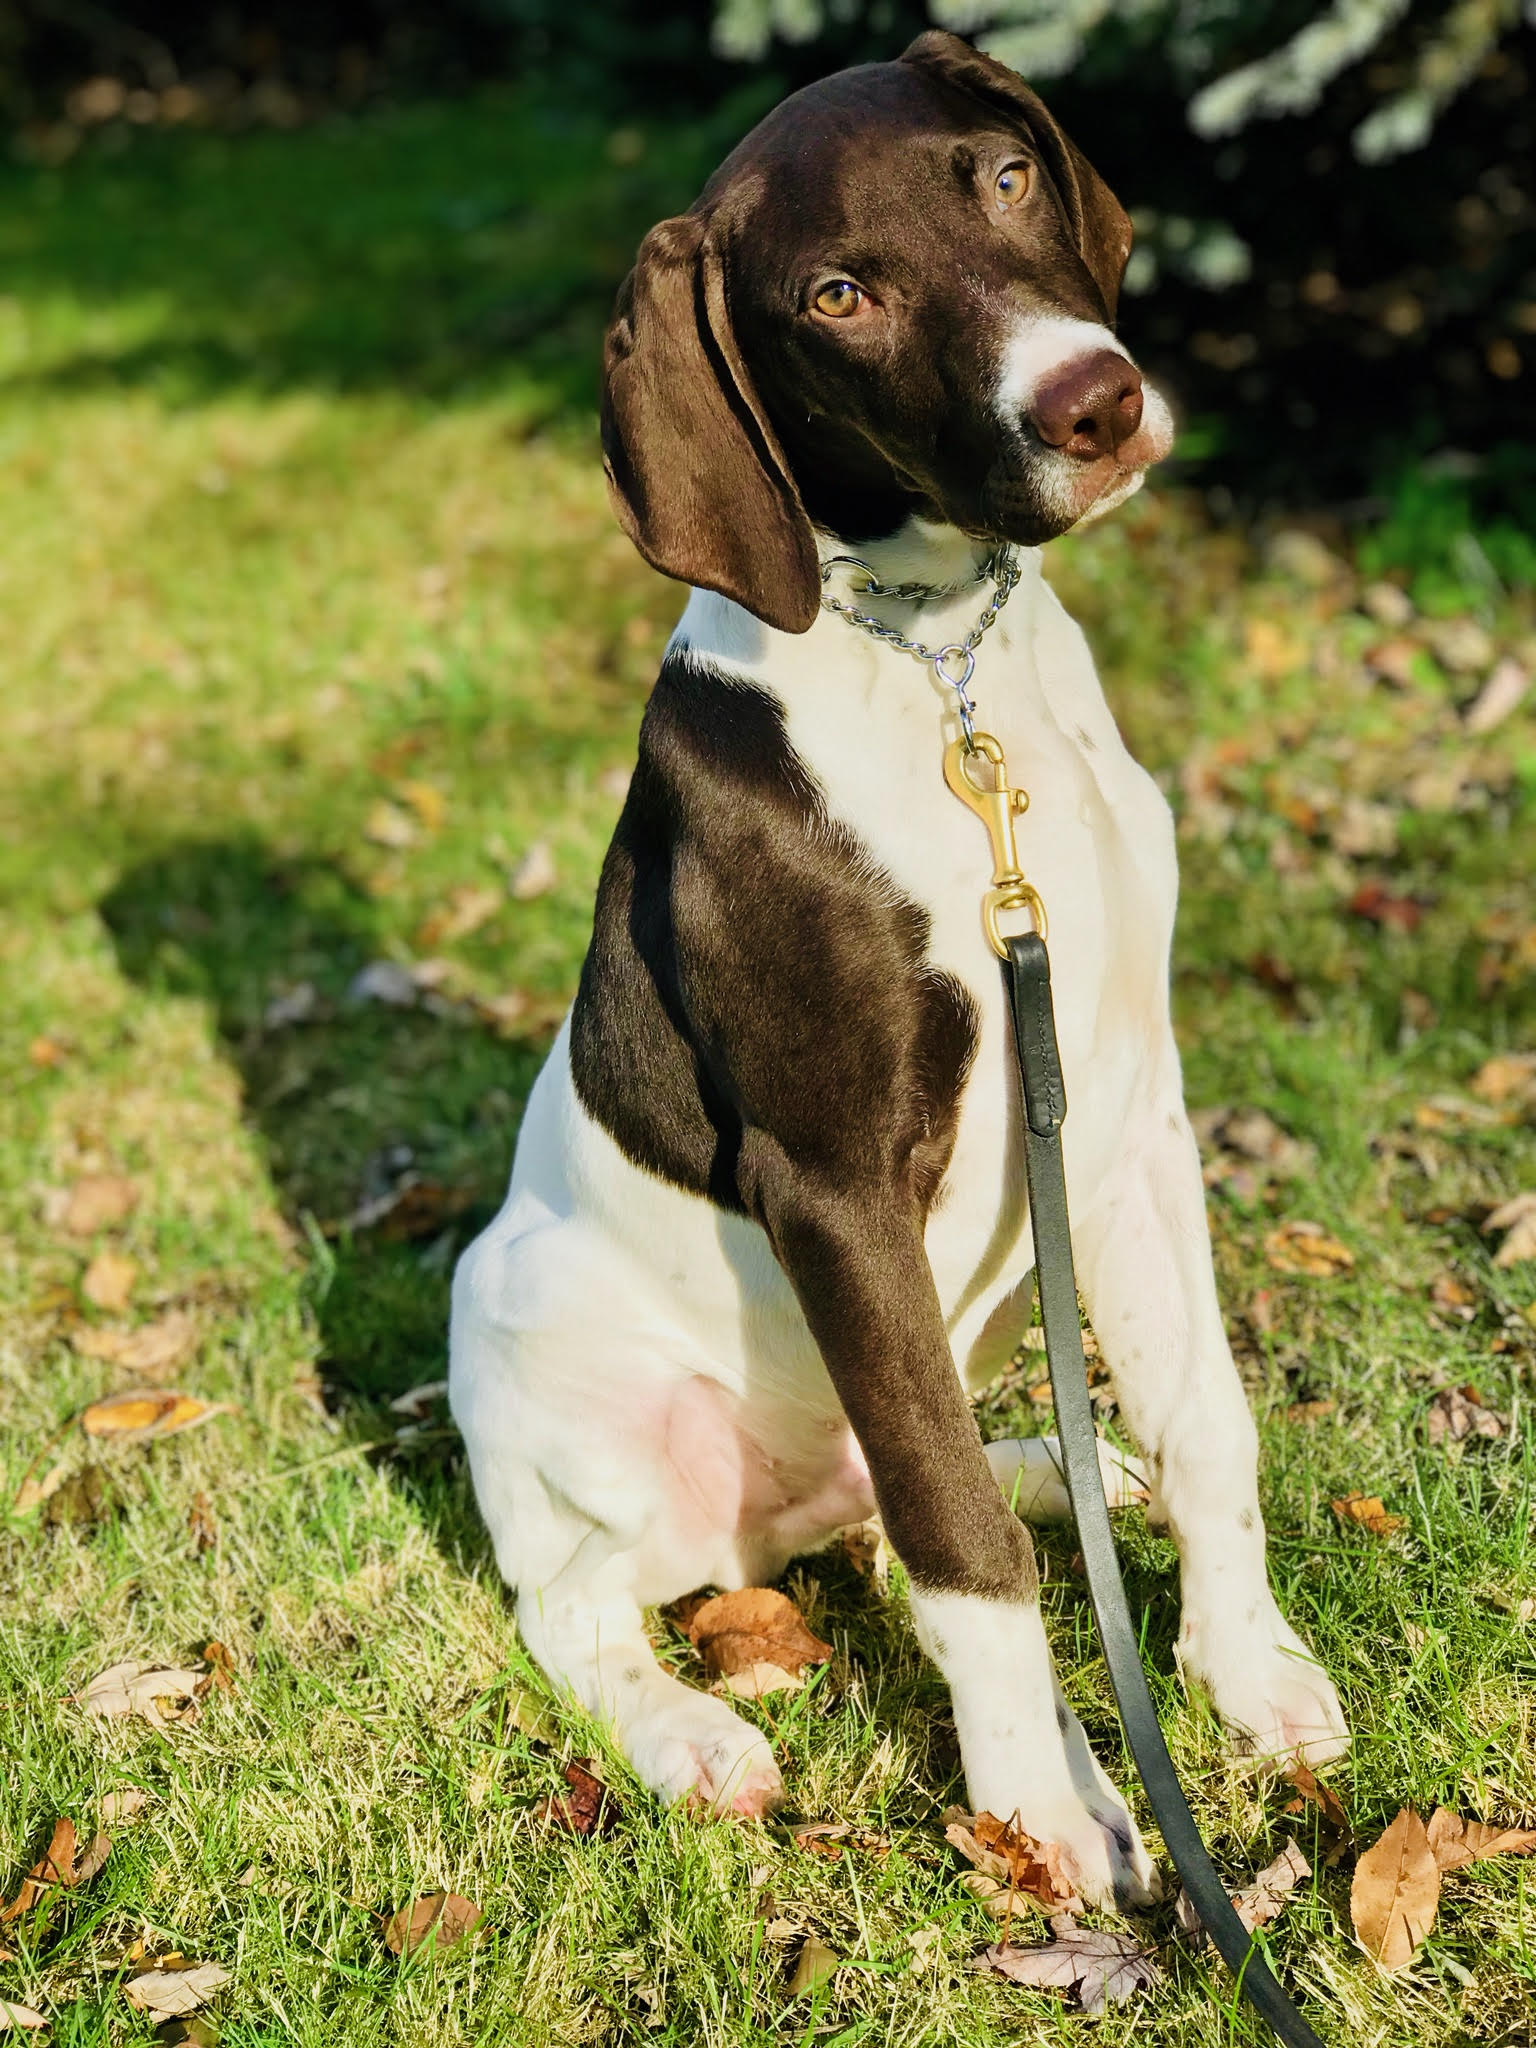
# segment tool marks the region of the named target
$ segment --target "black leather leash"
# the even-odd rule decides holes
[[[1321,2042],[1272,1974],[1252,1937],[1236,1914],[1201,1838],[1167,1749],[1148,1687],[1119,1569],[1103,1483],[1081,1336],[1060,1133],[1067,1106],[1058,1054],[1047,949],[1037,932],[1007,938],[1004,964],[1023,1090],[1027,1179],[1037,1281],[1059,1442],[1094,1614],[1122,1724],[1163,1838],[1200,1921],[1237,1979],[1243,1996],[1290,2048],[1322,2048]]]

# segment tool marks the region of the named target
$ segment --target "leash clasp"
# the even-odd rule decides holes
[[[1047,917],[1037,890],[1023,876],[1016,845],[1015,820],[1028,807],[1029,793],[1008,783],[1006,762],[1001,744],[989,733],[975,731],[969,748],[963,738],[951,742],[945,749],[943,764],[945,780],[952,792],[980,818],[988,831],[993,859],[992,883],[982,898],[982,922],[989,943],[999,958],[1007,958],[1007,947],[998,923],[1001,912],[1019,910],[1028,912],[1041,939],[1047,938]],[[967,763],[978,756],[984,757],[992,772],[992,788],[982,788],[971,778]]]

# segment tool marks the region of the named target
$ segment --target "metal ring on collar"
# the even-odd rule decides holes
[[[861,595],[880,589],[879,581],[872,567],[861,558],[848,554],[840,554],[828,558],[823,564],[821,570],[821,580],[824,586],[830,581],[834,570],[840,566],[849,566],[861,572],[866,581],[862,586],[856,585],[852,587]]]
[[[976,662],[975,650],[962,643],[950,643],[936,651],[931,658],[935,673],[942,682],[961,693],[965,691],[974,673]],[[958,663],[958,673],[952,673],[951,668]]]

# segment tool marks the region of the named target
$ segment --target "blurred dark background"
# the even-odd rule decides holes
[[[1506,583],[1531,580],[1536,506],[1536,253],[1532,232],[1536,128],[1529,96],[1536,35],[1509,0],[1359,0],[1337,14],[1308,0],[1116,1],[810,0],[303,0],[206,7],[183,0],[0,0],[0,109],[19,157],[58,166],[85,152],[126,154],[156,130],[281,128],[352,120],[375,108],[481,93],[500,84],[613,123],[611,231],[581,284],[589,299],[611,292],[648,213],[678,204],[685,189],[626,156],[624,121],[691,123],[699,172],[778,95],[839,64],[893,54],[932,17],[965,29],[1028,72],[1135,213],[1139,240],[1122,321],[1133,344],[1181,401],[1183,470],[1220,518],[1285,501],[1335,507],[1349,523],[1479,529],[1492,565]],[[1255,60],[1271,68],[1241,120],[1199,98]],[[521,345],[571,310],[568,293],[526,307],[505,329]]]

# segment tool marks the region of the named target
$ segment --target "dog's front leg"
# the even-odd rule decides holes
[[[1178,1650],[1182,1670],[1207,1690],[1224,1721],[1259,1755],[1299,1755],[1317,1765],[1342,1753],[1349,1739],[1335,1689],[1311,1651],[1281,1615],[1268,1584],[1258,1491],[1256,1432],[1224,1331],[1214,1278],[1198,1149],[1177,1096],[1130,1130],[1103,1197],[1076,1220],[1082,1290],[1124,1414],[1150,1465],[1155,1510],[1166,1519],[1180,1551],[1183,1612]]]
[[[1152,1866],[1125,1804],[1098,1765],[1055,1680],[1038,1603],[1038,1582],[1031,1538],[999,1491],[957,1375],[925,1251],[919,1205],[894,1176],[855,1188],[829,1183],[826,1174],[795,1165],[771,1139],[750,1132],[743,1148],[743,1179],[754,1188],[754,1205],[792,1282],[868,1464],[886,1533],[909,1576],[916,1632],[949,1683],[970,1801],[976,1809],[1018,1819],[1033,1836],[1059,1843],[1074,1860],[1083,1895],[1105,1904],[1145,1903],[1151,1895]]]

